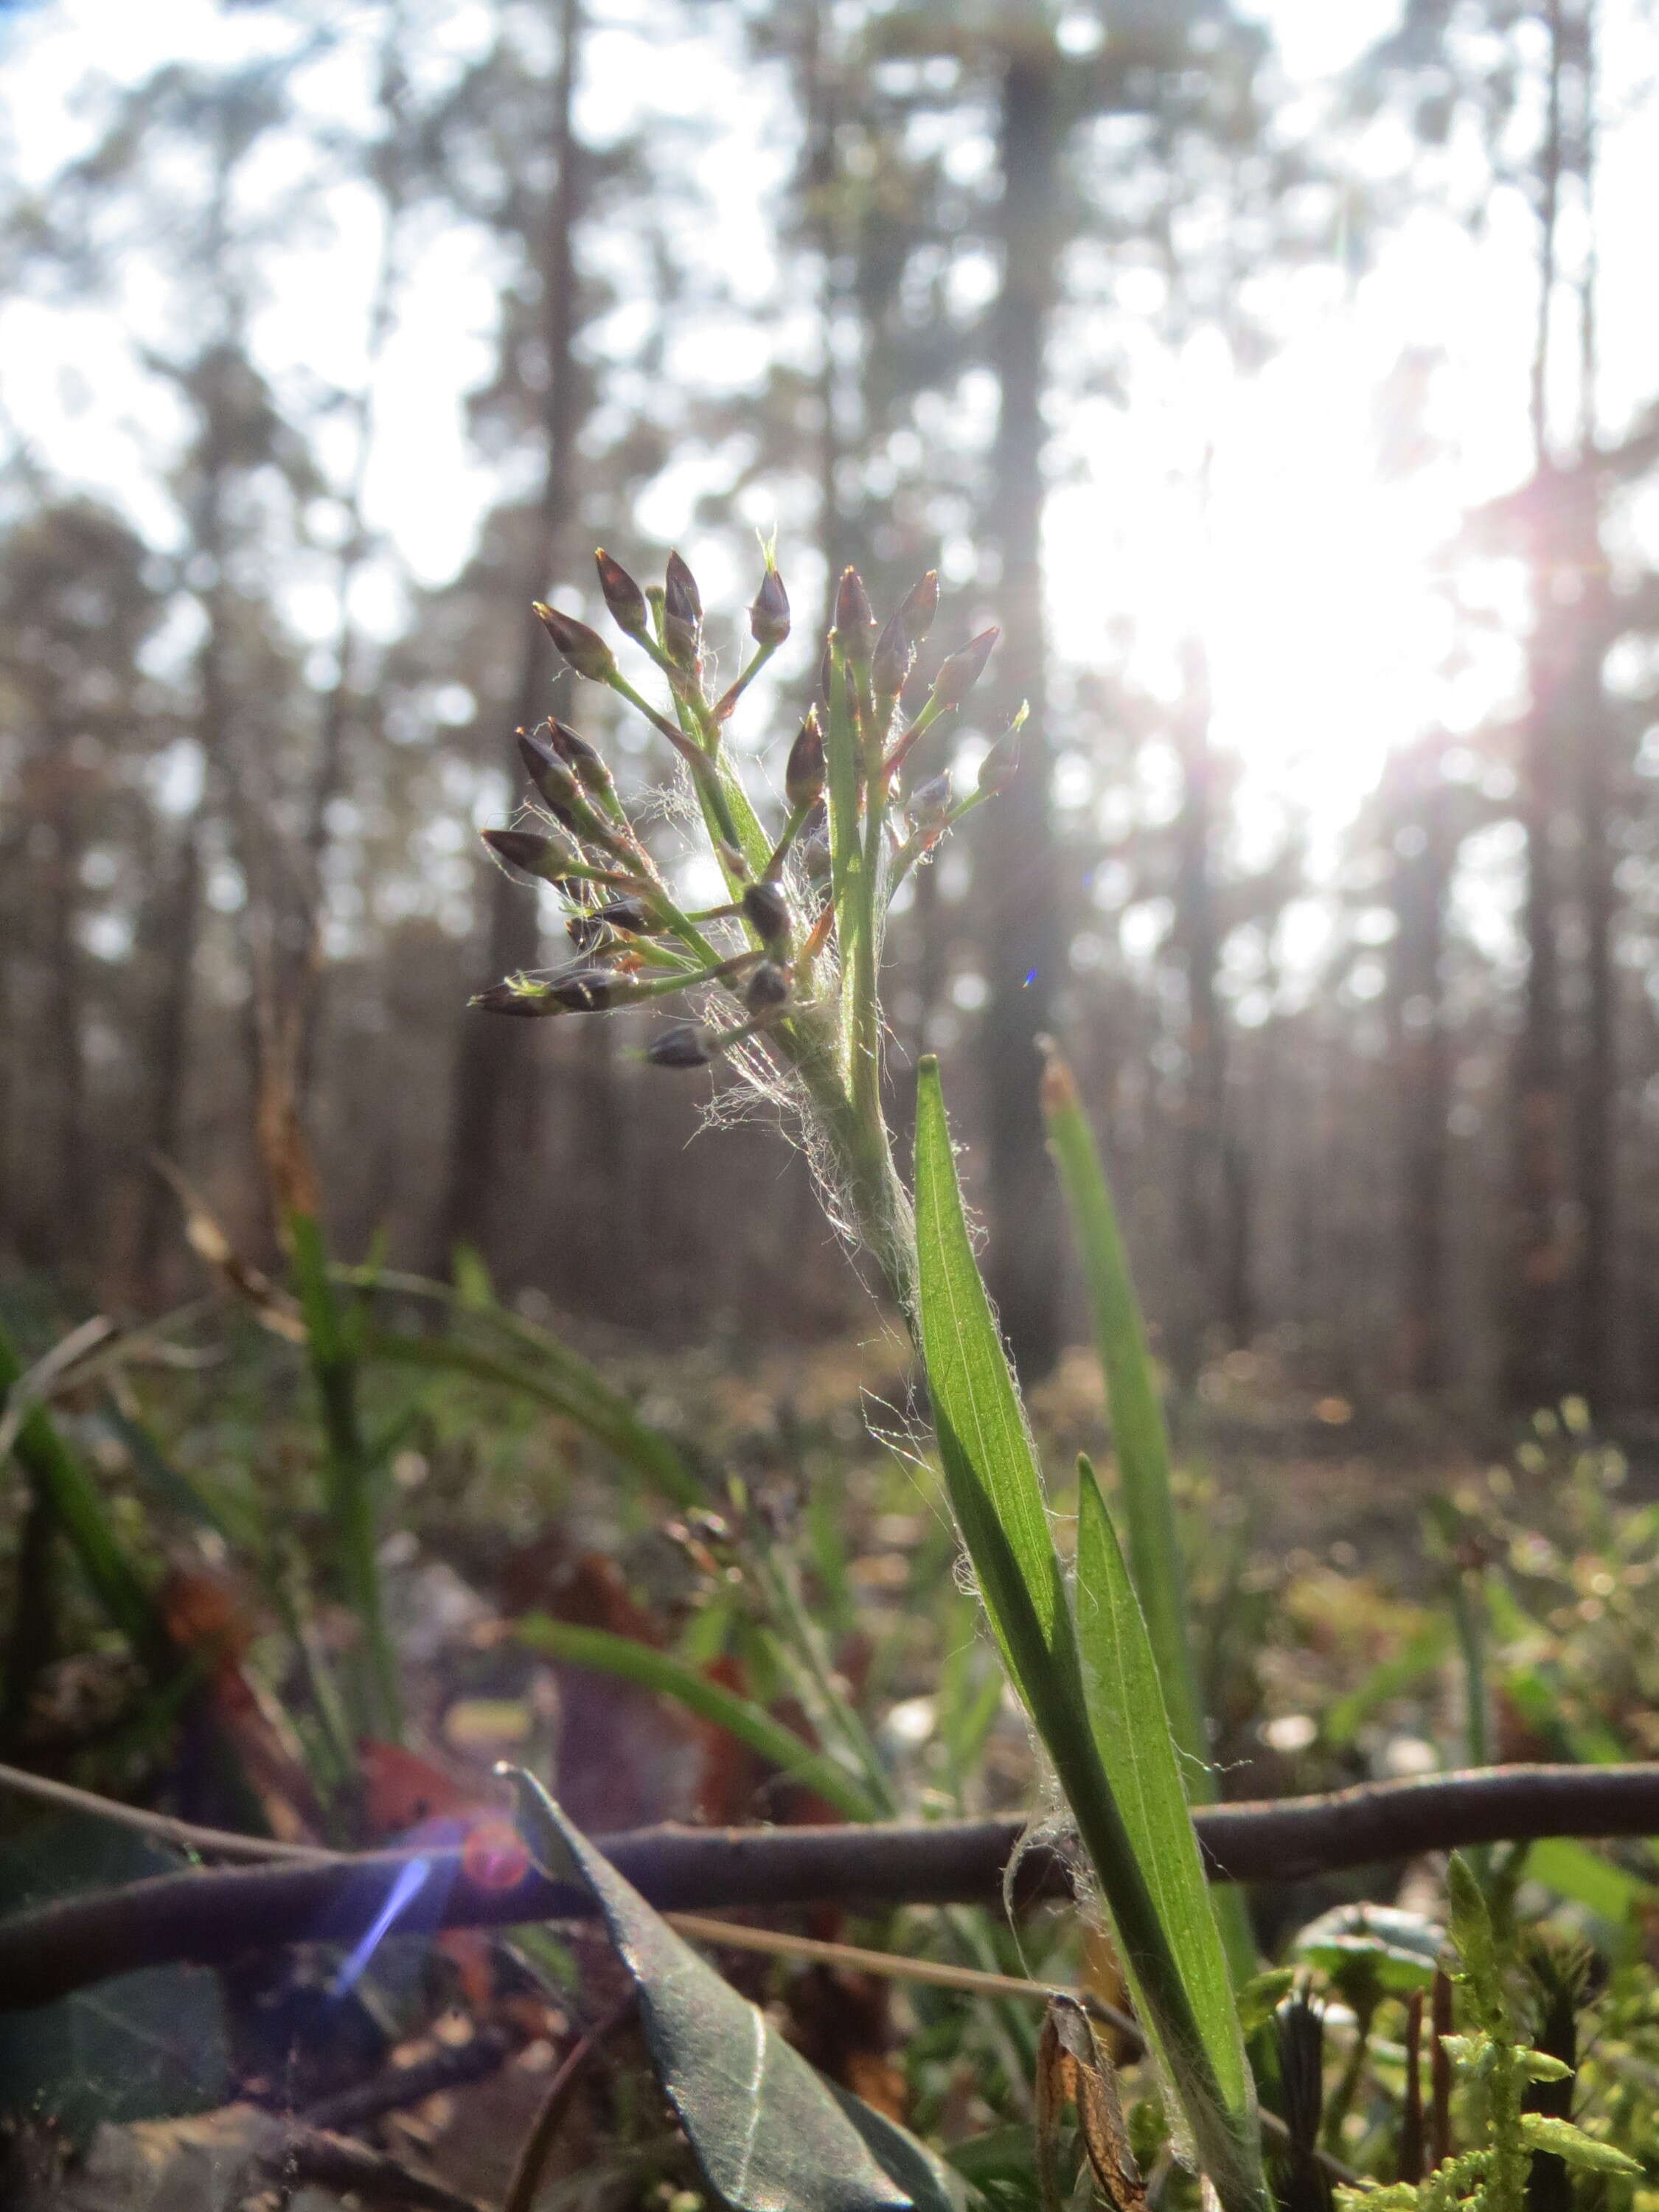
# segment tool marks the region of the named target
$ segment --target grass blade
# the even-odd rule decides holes
[[[1138,1860],[1143,1868],[1201,2040],[1201,2074],[1214,2082],[1232,2130],[1237,2184],[1259,2185],[1259,2142],[1254,2093],[1220,1931],[1189,1812],[1148,1628],[1092,1469],[1086,1459],[1080,1462],[1076,1582],[1078,1631],[1085,1686],[1097,1749]],[[1199,2056],[1166,2042],[1163,2054],[1179,2089],[1184,2072]],[[1220,2189],[1214,2146],[1200,2145],[1207,2168]]]
[[[1195,1803],[1217,1799],[1210,1740],[1191,1638],[1185,1571],[1174,1500],[1168,1430],[1151,1362],[1144,1324],[1103,1165],[1070,1069],[1054,1046],[1047,1045],[1042,1090],[1042,1106],[1050,1146],[1081,1264],[1106,1389],[1130,1565],[1174,1740],[1183,1755],[1188,1796]],[[1258,1959],[1243,1897],[1230,1890],[1220,1904],[1220,1918],[1234,1981],[1241,1986],[1257,1972]]]
[[[1451,1624],[1443,1616],[1435,1616],[1413,1632],[1397,1652],[1376,1663],[1352,1689],[1334,1701],[1322,1717],[1321,1732],[1323,1741],[1334,1749],[1344,1749],[1352,1742],[1363,1723],[1378,1707],[1411,1690],[1437,1670],[1452,1641]]]
[[[70,1544],[84,1575],[106,1612],[153,1673],[169,1672],[173,1656],[161,1617],[148,1587],[118,1535],[100,1489],[42,1407],[35,1406],[24,1416],[11,1447],[37,1498],[43,1499]],[[8,1335],[0,1328],[0,1397],[9,1394],[21,1382],[25,1368]]]
[[[1107,1395],[1129,1559],[1176,1741],[1195,1763],[1208,1759],[1207,1735],[1187,1625],[1185,1576],[1170,1480],[1170,1457],[1166,1424],[1148,1352],[1145,1328],[1103,1167],[1070,1069],[1051,1045],[1046,1052],[1041,1097],[1048,1133],[1083,1273]]]
[[[367,1662],[357,1686],[358,1720],[363,1732],[394,1742],[400,1735],[401,1702],[396,1656],[386,1622],[379,1557],[379,1487],[373,1461],[362,1433],[357,1389],[362,1334],[356,1314],[343,1310],[332,1283],[321,1230],[314,1216],[295,1213],[289,1218],[294,1271],[324,1431],[325,1495],[340,1588],[360,1623]]]
[[[915,1152],[915,1179],[924,1358],[947,1488],[1004,1660],[1047,1737],[1040,1705],[1055,1726],[1086,1732],[1073,1625],[1040,1475],[1015,1385],[974,1255],[957,1183],[936,1061],[930,1055],[920,1069]]]
[[[980,1276],[960,1196],[936,1060],[925,1059],[919,1072],[915,1178],[923,1350],[946,1487],[1005,1662],[1050,1756],[1101,1885],[1150,2037],[1162,2055],[1200,2157],[1228,2212],[1259,2212],[1266,2200],[1248,2075],[1146,1630],[1130,1595],[1146,1678],[1104,1668],[1138,1742],[1116,1753],[1155,1814],[1138,1805],[1133,1829],[1103,1759],[1096,1727],[1103,1701],[1098,1626],[1091,1614],[1092,1666],[1089,1685],[1036,1460],[1010,1367]],[[1183,1880],[1164,1895],[1157,1851],[1190,1855],[1204,1917],[1194,1926]],[[1160,1771],[1169,1787],[1155,1796],[1149,1776]],[[1121,1604],[1109,1615],[1127,1639]]]
[[[848,1769],[811,1746],[757,1705],[728,1691],[668,1655],[626,1637],[556,1620],[545,1615],[529,1615],[513,1624],[515,1638],[534,1650],[568,1664],[593,1668],[673,1698],[699,1717],[723,1729],[773,1765],[814,1790],[850,1820],[862,1822],[880,1818],[882,1810]]]
[[[364,1357],[408,1366],[462,1374],[481,1382],[512,1390],[543,1403],[584,1431],[662,1495],[683,1507],[707,1504],[707,1492],[680,1449],[668,1436],[641,1419],[623,1396],[606,1385],[593,1370],[573,1378],[562,1367],[501,1355],[447,1337],[427,1336],[388,1330],[371,1330],[364,1335]],[[568,1358],[585,1368],[574,1353]]]

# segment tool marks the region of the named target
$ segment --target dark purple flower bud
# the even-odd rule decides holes
[[[744,917],[766,945],[772,946],[787,941],[790,927],[790,915],[787,897],[778,885],[769,881],[749,884],[743,891],[741,903]]]
[[[946,771],[930,778],[915,787],[908,796],[908,812],[912,822],[918,829],[926,830],[939,827],[949,813],[952,795],[951,775]]]
[[[791,631],[791,614],[787,593],[778,570],[769,559],[763,581],[749,611],[751,636],[761,647],[776,647],[786,641]]]
[[[981,764],[977,779],[977,790],[982,797],[993,798],[1001,794],[1012,783],[1019,766],[1018,724],[988,750]]]
[[[567,921],[567,932],[579,949],[587,950],[602,942],[611,934],[635,935],[649,933],[656,925],[643,901],[626,898],[608,902],[605,906],[571,915]]]
[[[863,581],[855,568],[849,566],[842,574],[838,589],[835,613],[835,636],[842,653],[851,665],[861,668],[869,666],[876,624]]]
[[[602,592],[612,617],[625,634],[638,638],[648,635],[648,610],[644,592],[629,572],[603,549],[597,550],[594,556]]]
[[[471,997],[469,1006],[489,1012],[524,1018],[542,1018],[561,1012],[544,987],[517,978],[510,978]]]
[[[790,980],[785,969],[775,963],[768,959],[756,968],[749,979],[744,993],[745,1005],[751,1014],[762,1015],[771,1012],[787,1002],[790,994]]]
[[[562,722],[552,719],[548,726],[551,744],[565,764],[573,771],[585,792],[607,800],[615,791],[614,781],[603,758],[592,744]]]
[[[483,841],[492,852],[512,869],[536,879],[556,884],[565,878],[578,857],[562,841],[537,833],[507,829],[483,831]]]
[[[696,662],[700,653],[702,617],[701,597],[694,575],[677,551],[671,552],[665,571],[663,640],[666,650],[677,664],[689,667]]]
[[[599,683],[609,683],[617,668],[613,653],[599,634],[582,623],[544,604],[534,602],[534,610],[564,659],[578,675]]]
[[[929,632],[938,608],[939,593],[937,572],[929,570],[901,603],[895,617],[912,649],[918,648]]]
[[[544,726],[548,732],[546,743],[560,761],[573,771],[578,771],[583,760],[598,763],[599,756],[591,744],[566,725],[553,717]]]
[[[975,637],[968,645],[946,659],[934,678],[932,698],[940,711],[959,706],[979,682],[1000,630],[994,626]]]
[[[884,626],[875,646],[872,665],[872,684],[877,697],[896,698],[902,690],[915,659],[915,648],[904,633],[900,615],[896,613]]]
[[[647,1046],[645,1057],[651,1065],[680,1070],[708,1066],[714,1056],[708,1031],[699,1024],[681,1022],[664,1030]]]
[[[811,806],[823,793],[826,778],[825,752],[822,732],[815,711],[810,711],[791,749],[785,770],[785,793],[792,810]]]
[[[539,736],[520,730],[516,734],[517,747],[528,776],[551,813],[562,827],[574,831],[576,827],[573,807],[580,801],[576,779],[550,744]]]
[[[598,965],[565,969],[549,981],[544,988],[561,1010],[574,1012],[603,1011],[623,1001],[629,994],[626,980],[607,967]]]

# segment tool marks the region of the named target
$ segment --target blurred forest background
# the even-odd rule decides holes
[[[556,951],[475,834],[512,816],[511,732],[556,709],[605,746],[624,783],[666,774],[592,686],[576,696],[528,606],[543,597],[600,623],[593,546],[653,575],[672,544],[692,562],[728,659],[774,524],[797,634],[737,732],[781,763],[813,684],[830,580],[856,561],[882,614],[927,567],[942,573],[942,647],[996,619],[1005,640],[974,707],[992,730],[1026,696],[1031,731],[1013,791],[916,884],[893,942],[891,1091],[902,1115],[921,1049],[947,1054],[1005,1323],[1030,1375],[1081,1334],[1036,1109],[1035,1035],[1065,1039],[1114,1170],[1145,1300],[1178,1382],[1258,1361],[1346,1406],[1435,1395],[1489,1415],[1579,1394],[1626,1419],[1659,1412],[1659,335],[1652,328],[1653,26],[1638,0],[1220,1],[360,0],[123,7],[69,0],[0,13],[0,1265],[76,1298],[155,1307],[195,1279],[158,1157],[177,1166],[256,1258],[275,1249],[257,1143],[260,1101],[292,1070],[319,1157],[335,1249],[438,1270],[471,1243],[509,1291],[664,1340],[783,1342],[867,1326],[798,1163],[769,1129],[696,1141],[710,1083],[645,1066],[628,1022],[489,1023],[467,994]]]

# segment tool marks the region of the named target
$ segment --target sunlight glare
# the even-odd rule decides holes
[[[1383,360],[1360,320],[1346,315],[1303,336],[1256,377],[1238,374],[1218,342],[1188,345],[1159,402],[1120,414],[1084,410],[1073,441],[1079,479],[1056,489],[1048,520],[1056,641],[1063,655],[1086,663],[1109,658],[1106,623],[1120,618],[1131,627],[1127,664],[1133,683],[1157,699],[1181,696],[1182,653],[1198,644],[1207,665],[1215,742],[1241,760],[1248,803],[1300,814],[1317,842],[1338,831],[1375,783],[1388,751],[1422,733],[1437,711],[1454,629],[1447,595],[1446,546],[1457,521],[1456,488],[1446,466],[1391,481],[1378,468],[1375,419]]]

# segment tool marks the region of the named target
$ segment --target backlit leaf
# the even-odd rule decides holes
[[[563,1877],[571,1865],[595,1898],[612,1942],[639,1989],[642,2027],[659,2079],[678,2115],[710,2190],[733,2212],[909,2212],[921,2202],[887,2169],[882,2148],[894,2124],[878,2133],[849,2118],[844,2105],[802,2057],[676,1932],[586,1840],[534,1778],[515,1769],[520,1826],[527,1846],[545,1871]],[[931,2164],[907,2136],[907,2152]]]

